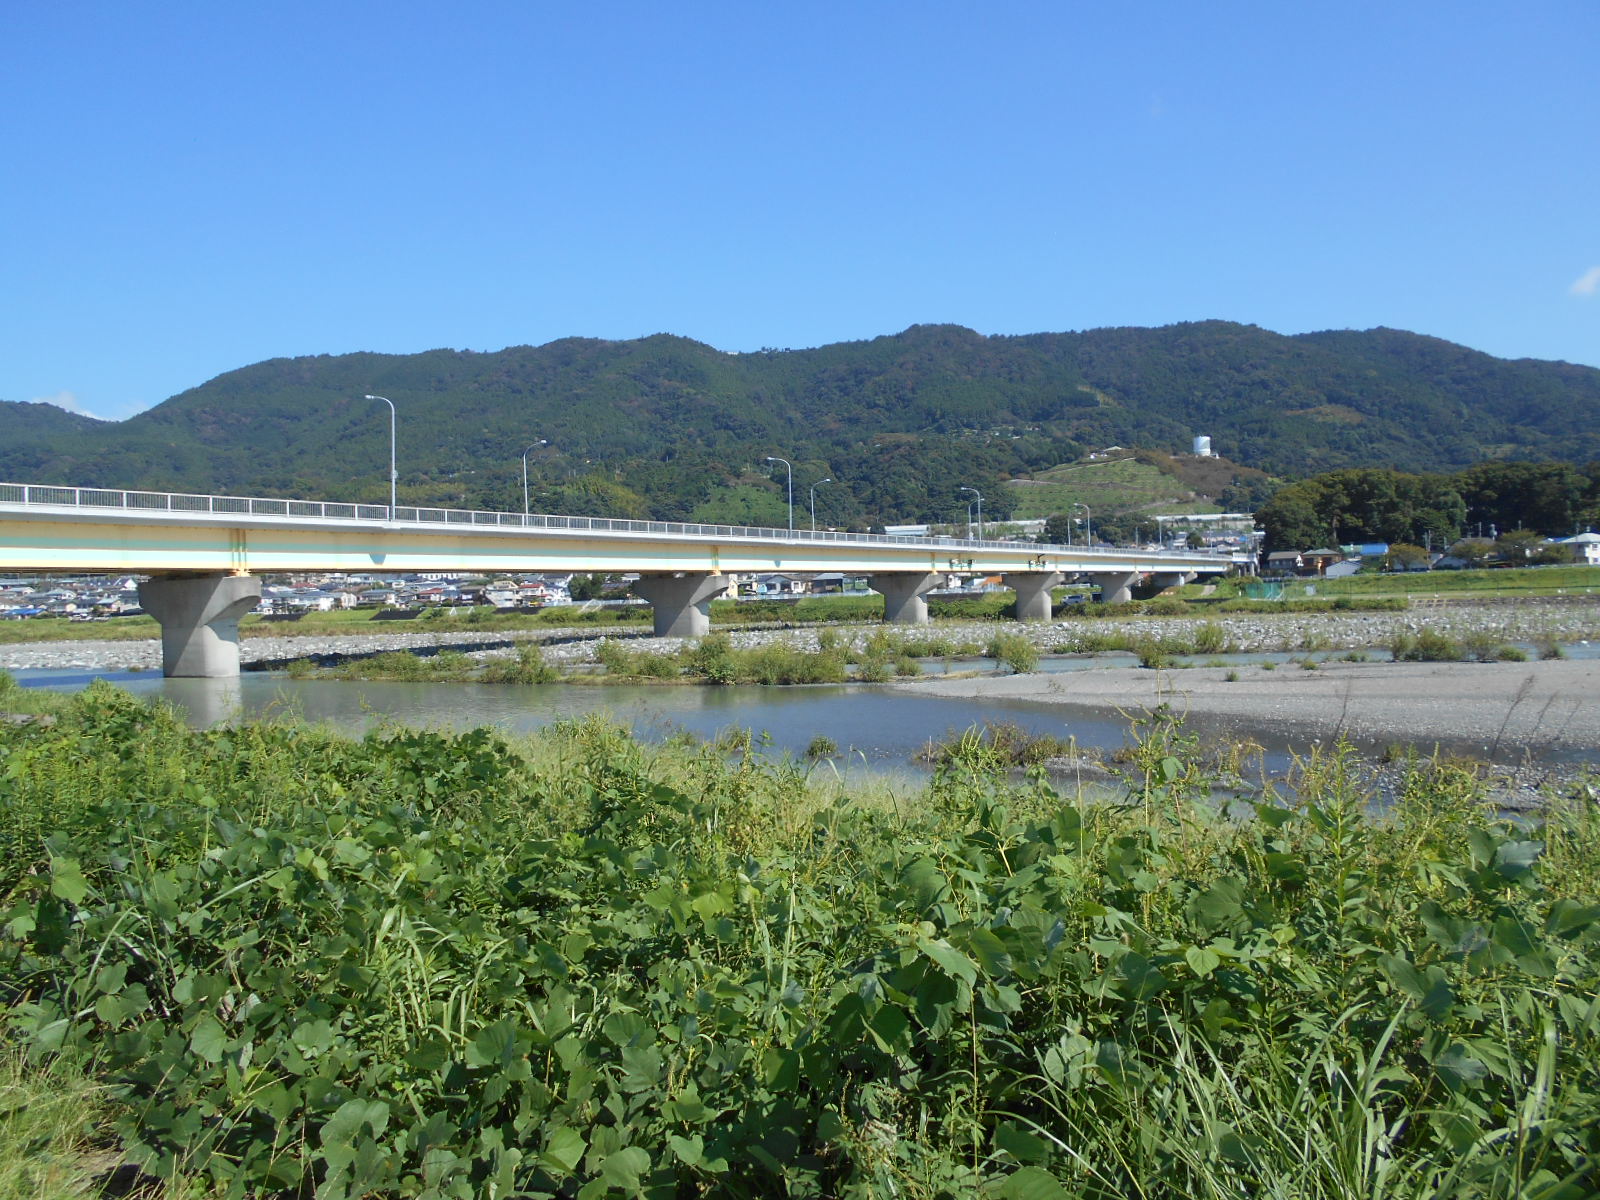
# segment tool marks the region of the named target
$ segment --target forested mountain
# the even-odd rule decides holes
[[[1111,443],[1182,452],[1199,433],[1233,461],[1294,478],[1349,465],[1442,471],[1493,458],[1600,458],[1600,370],[1532,360],[1506,361],[1428,337],[1386,329],[1284,336],[1256,327],[1211,320],[1165,327],[986,337],[958,326],[916,326],[896,335],[811,349],[732,354],[667,334],[629,341],[573,339],[488,353],[439,350],[413,355],[354,354],[273,360],[230,372],[124,422],[98,423],[37,404],[0,404],[0,479],[255,494],[378,499],[387,496],[388,411],[365,394],[387,395],[398,407],[401,501],[520,509],[523,449],[546,438],[528,458],[536,510],[781,523],[786,470],[766,456],[791,460],[798,509],[818,479],[818,519],[833,525],[948,519],[964,507],[961,485],[984,489],[992,515],[1003,515],[1003,481]]]

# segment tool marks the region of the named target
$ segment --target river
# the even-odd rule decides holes
[[[893,774],[917,770],[912,760],[928,742],[985,722],[1011,722],[1031,732],[1072,739],[1098,756],[1129,741],[1129,721],[1086,712],[1065,713],[1059,705],[1021,700],[975,702],[913,694],[881,685],[732,686],[592,684],[500,685],[470,683],[409,683],[292,679],[278,673],[248,672],[233,680],[166,679],[153,672],[97,672],[34,669],[11,672],[22,685],[74,691],[101,677],[136,695],[169,701],[199,727],[230,720],[294,717],[356,736],[385,721],[415,726],[465,728],[486,724],[515,733],[597,713],[607,714],[646,742],[686,734],[709,741],[728,729],[748,729],[776,753],[802,756],[817,738],[837,746],[836,762],[841,766]],[[1287,761],[1287,747],[1279,745],[1273,758]]]

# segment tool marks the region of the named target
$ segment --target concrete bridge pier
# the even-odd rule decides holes
[[[137,589],[142,607],[162,626],[163,675],[170,678],[213,678],[238,677],[239,671],[238,619],[257,605],[261,595],[260,578],[217,574],[194,574],[150,578]]]
[[[884,621],[888,623],[911,624],[928,624],[929,618],[925,594],[937,586],[942,579],[942,575],[933,573],[882,573],[868,576],[869,587],[883,595],[885,603]]]
[[[1065,578],[1061,572],[1045,572],[1009,573],[1002,575],[1002,581],[1015,592],[1015,616],[1018,621],[1048,621],[1052,615],[1051,589],[1060,584]]]
[[[1132,600],[1132,586],[1139,578],[1139,572],[1117,572],[1115,573],[1089,573],[1086,577],[1100,586],[1099,601],[1103,603],[1126,603]]]
[[[727,590],[729,581],[726,575],[697,572],[684,572],[675,574],[642,574],[632,590],[652,605],[655,636],[693,638],[705,636],[710,630],[710,602]]]
[[[1197,576],[1197,572],[1187,571],[1175,572],[1153,572],[1149,577],[1150,584],[1155,590],[1159,591],[1174,587],[1182,586],[1194,580]]]

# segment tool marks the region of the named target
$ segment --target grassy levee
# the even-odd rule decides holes
[[[1586,595],[1600,593],[1600,566],[1546,566],[1541,567],[1393,573],[1373,572],[1338,578],[1298,578],[1285,581],[1285,596],[1292,598],[1302,595],[1309,584],[1318,598],[1441,597],[1464,599],[1512,598],[1529,596]],[[1188,584],[1175,593],[1184,599],[1237,595],[1240,581],[1226,580],[1209,587],[1205,584]]]
[[[571,723],[515,745],[496,733],[381,729],[356,742],[291,722],[194,732],[167,711],[97,683],[44,723],[0,726],[0,1034],[32,1095],[62,1080],[95,1088],[106,1106],[29,1129],[24,1156],[69,1162],[101,1143],[189,1194],[230,1197],[912,1196],[917,1197],[1578,1197],[1595,1193],[1600,1121],[1600,834],[1592,791],[1557,800],[1535,820],[1507,824],[1484,804],[1476,777],[1442,762],[1415,762],[1387,815],[1374,816],[1356,762],[1340,748],[1305,761],[1292,799],[1266,792],[1216,815],[1201,746],[1165,715],[1139,728],[1125,803],[1094,805],[1002,770],[991,740],[968,738],[916,799],[822,791],[828,772],[755,753],[748,737],[646,749],[603,720]],[[0,1108],[0,1154],[15,1156],[14,1109]]]

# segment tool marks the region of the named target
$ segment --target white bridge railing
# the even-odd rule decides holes
[[[715,525],[691,523],[400,506],[391,511],[387,505],[226,496],[28,484],[0,483],[0,503],[44,507],[70,507],[179,514],[230,515],[394,523],[639,533],[699,538],[756,539],[926,547],[948,552],[963,548],[1020,549],[1020,543],[1007,541]],[[1110,547],[1046,547],[1028,543],[1033,548],[1127,559],[1129,551]],[[1138,551],[1139,556],[1184,559],[1199,556],[1223,557],[1212,551]]]

